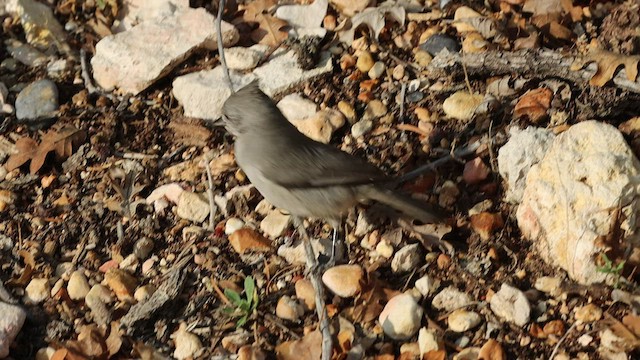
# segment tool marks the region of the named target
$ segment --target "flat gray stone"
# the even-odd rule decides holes
[[[51,118],[55,116],[58,109],[58,90],[54,82],[44,79],[33,82],[22,90],[17,96],[15,104],[16,115],[19,120],[24,122],[30,120],[34,120]]]

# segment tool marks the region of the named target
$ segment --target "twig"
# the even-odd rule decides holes
[[[219,4],[218,15],[216,21],[217,43],[219,54],[220,61],[221,63],[227,84],[232,93],[235,93],[233,86],[226,61],[224,53],[224,48],[222,36],[222,31],[221,27],[222,17],[225,5],[226,0],[219,0]]]
[[[407,87],[406,82],[402,82],[402,85],[400,93],[400,114],[399,118],[402,119],[403,119],[404,115],[404,106],[406,93],[406,89]]]
[[[208,155],[205,159],[206,164],[205,165],[207,175],[208,183],[208,187],[207,191],[209,203],[210,210],[209,219],[209,231],[213,231],[215,226],[214,219],[216,211],[216,207],[214,199],[214,195],[213,191],[214,187],[212,173],[211,171],[209,158]]]
[[[554,349],[549,358],[551,360],[555,358],[555,354],[556,354],[560,346],[566,339],[573,329],[575,329],[576,325],[577,325],[578,321],[575,321],[567,331],[560,339],[554,348]]]
[[[496,164],[497,162],[493,146],[494,146],[493,135],[493,120],[490,121],[488,132],[488,147],[490,163],[491,168],[494,173],[498,173],[498,170]]]
[[[309,235],[304,227],[302,219],[298,217],[294,217],[294,222],[303,239],[306,258],[306,266],[310,280],[315,290],[315,295],[316,311],[318,315],[320,328],[322,336],[322,360],[331,360],[333,344],[330,330],[328,316],[324,300],[324,288],[321,281],[321,277],[319,273],[321,269],[316,259]]]
[[[398,184],[415,178],[421,175],[426,172],[434,169],[444,164],[453,159],[461,157],[465,157],[475,152],[482,144],[486,140],[481,139],[457,151],[453,154],[448,154],[443,157],[423,166],[417,168],[407,173],[396,179],[395,183]]]

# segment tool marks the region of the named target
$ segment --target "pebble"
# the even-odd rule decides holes
[[[490,175],[491,171],[487,165],[483,161],[480,157],[477,157],[472,160],[466,162],[463,172],[463,177],[464,181],[468,184],[477,184],[485,180]]]
[[[423,297],[427,297],[434,293],[438,286],[439,285],[437,280],[435,280],[427,274],[423,276],[415,282],[415,287],[420,293]]]
[[[177,215],[182,218],[188,220],[198,223],[202,223],[207,217],[209,215],[210,209],[209,203],[204,193],[195,193],[188,191],[183,191],[180,196],[177,206]]]
[[[345,117],[350,123],[354,122],[356,118],[356,113],[354,107],[349,103],[343,100],[341,100],[337,105],[338,109]]]
[[[3,69],[7,70],[8,72],[12,72],[12,73],[16,71],[18,66],[18,62],[14,59],[13,58],[9,58],[4,60],[0,63],[0,68]]]
[[[8,356],[10,346],[21,329],[24,324],[26,317],[26,311],[19,306],[5,303],[0,301],[0,320],[0,358],[4,358]]]
[[[23,122],[30,120],[46,119],[54,117],[58,109],[58,89],[53,81],[46,79],[42,79],[32,83],[23,89],[17,96],[15,104],[16,114],[17,118]]]
[[[282,98],[277,104],[278,108],[289,122],[293,122],[297,120],[302,120],[313,116],[318,110],[318,106],[312,101],[304,97],[299,93],[292,93]]]
[[[279,247],[277,251],[278,256],[283,257],[287,263],[296,265],[305,264],[306,262],[306,252],[302,241],[298,241],[290,245],[284,244]],[[313,239],[310,241],[317,259],[320,254],[329,255],[332,247],[332,243],[330,239]]]
[[[182,322],[179,326],[178,330],[171,335],[171,339],[173,339],[175,343],[175,349],[173,355],[176,359],[181,360],[183,359],[194,358],[196,354],[203,346],[197,335],[187,331],[187,327],[186,323]]]
[[[414,110],[414,112],[416,116],[420,122],[431,123],[432,121],[431,117],[431,113],[428,109],[420,107],[419,107]]]
[[[459,309],[453,311],[448,317],[448,325],[451,330],[458,333],[466,331],[471,329],[477,326],[481,321],[480,315],[475,312],[463,309]]]
[[[369,132],[373,127],[373,122],[370,120],[361,120],[357,122],[351,127],[351,132],[353,137],[355,138],[359,138],[363,136]]]
[[[460,51],[461,47],[458,40],[449,35],[445,34],[434,34],[428,38],[425,42],[419,45],[419,48],[427,52],[432,56],[436,56],[438,53],[444,49],[446,49],[451,53],[456,53]]]
[[[153,240],[147,237],[144,237],[136,241],[133,248],[133,253],[138,259],[142,260],[147,259],[154,247],[154,243]]]
[[[414,60],[417,64],[419,66],[423,68],[425,68],[429,65],[433,58],[429,53],[425,51],[420,50],[414,53]]]
[[[393,255],[394,249],[392,245],[391,245],[386,241],[380,241],[376,246],[376,253],[380,256],[388,259],[392,257]]]
[[[7,50],[13,59],[14,59],[21,63],[30,67],[37,67],[43,65],[47,62],[47,57],[45,54],[29,45],[16,40],[9,40],[7,46]]]
[[[271,248],[271,241],[263,236],[259,234],[254,230],[247,228],[243,228],[236,231],[229,237],[229,241],[234,250],[239,254],[243,254],[248,251],[269,251]]]
[[[314,140],[325,144],[329,143],[334,132],[336,130],[343,126],[345,122],[345,119],[341,112],[328,108],[319,111],[308,118],[291,121],[301,133]]]
[[[241,219],[235,218],[230,218],[226,220],[225,225],[225,234],[229,236],[235,232],[243,227],[244,227],[245,223]]]
[[[376,99],[369,102],[366,107],[362,118],[365,120],[374,120],[382,117],[388,113],[388,109],[381,100]]]
[[[8,103],[8,97],[9,93],[8,89],[4,83],[0,81],[0,112],[3,113],[13,113],[14,109],[12,105]]]
[[[602,318],[603,312],[601,308],[592,303],[582,306],[575,309],[575,316],[574,314],[576,320],[584,323],[593,322],[600,320]]]
[[[474,300],[466,293],[462,292],[454,287],[453,286],[449,286],[434,296],[432,302],[432,306],[437,309],[449,312],[466,306],[471,304]]]
[[[134,301],[133,295],[137,286],[137,279],[125,271],[120,269],[112,268],[106,272],[105,276],[105,280],[106,284],[115,294],[119,301],[132,302]]]
[[[62,77],[65,73],[66,70],[68,69],[69,65],[68,61],[65,59],[59,59],[51,61],[47,65],[47,75],[50,77],[58,79]]]
[[[69,52],[69,47],[66,43],[66,34],[62,26],[57,20],[53,13],[51,7],[33,0],[22,0],[17,2],[17,13],[19,14],[21,23],[26,35],[27,42],[32,45],[45,49],[55,47],[61,52]]]
[[[362,291],[362,286],[364,279],[364,272],[360,266],[356,265],[339,265],[328,269],[325,272],[322,276],[322,280],[325,285],[334,294],[341,297],[346,298],[354,296]]]
[[[295,282],[295,290],[296,296],[300,301],[302,306],[308,311],[315,309],[315,290],[311,282],[307,279],[303,278]]]
[[[509,322],[511,322],[519,326],[524,326],[529,322],[531,310],[529,302],[524,293],[518,289],[503,283],[501,289],[491,297],[490,304],[491,310],[499,317]]]
[[[105,305],[113,301],[113,297],[110,291],[104,286],[100,284],[96,284],[91,289],[85,298],[85,304],[91,309],[91,313],[95,322],[99,325],[108,325],[111,319],[111,310]]]
[[[377,79],[381,77],[385,72],[386,68],[385,64],[379,61],[374,63],[374,65],[370,68],[368,72],[368,76],[372,79]]]
[[[394,273],[405,273],[413,270],[420,267],[423,257],[423,252],[420,244],[411,244],[405,246],[398,251],[394,256],[391,263],[391,268]]]
[[[438,351],[442,349],[442,347],[437,337],[435,330],[423,327],[419,330],[418,337],[418,343],[420,351],[420,355],[424,358],[424,354],[431,351]]]
[[[345,54],[341,57],[340,62],[340,67],[343,71],[344,70],[348,69],[356,65],[356,60],[352,55],[348,54]]]
[[[556,296],[560,295],[561,291],[562,279],[558,277],[543,276],[537,279],[533,287],[538,290],[551,295]]]
[[[403,358],[408,357],[414,359],[419,359],[420,357],[420,350],[419,346],[417,342],[412,342],[410,343],[405,343],[400,346],[400,352],[401,356],[399,357]]]
[[[25,289],[25,295],[24,299],[26,303],[31,304],[37,304],[42,302],[47,299],[50,295],[50,287],[49,280],[44,278],[33,278],[29,283]]]
[[[469,348],[466,348],[460,351],[460,352],[453,356],[452,360],[473,360],[480,359],[479,354],[480,356],[480,348],[478,347],[473,347]],[[462,346],[466,344],[457,343],[458,347],[464,347]],[[468,342],[468,338],[464,337],[461,338],[465,338]]]
[[[379,316],[379,321],[385,334],[395,340],[401,340],[410,338],[416,334],[420,328],[423,315],[423,310],[412,296],[408,294],[399,294],[390,299],[385,306]]]
[[[237,356],[237,360],[264,360],[267,358],[265,353],[256,345],[252,346],[253,345],[245,345],[238,350]]]
[[[363,73],[368,73],[368,72],[374,65],[374,61],[371,54],[367,51],[362,51],[358,56],[356,63],[356,66],[359,71]]]
[[[284,234],[289,227],[292,221],[291,215],[282,213],[279,209],[274,209],[261,221],[260,226],[261,231],[265,234],[271,239],[275,239],[279,237]]]
[[[455,204],[460,193],[460,191],[455,183],[450,180],[446,180],[440,189],[438,200],[439,205],[444,208],[447,208]]]
[[[155,286],[151,284],[147,284],[138,288],[134,293],[134,299],[138,302],[142,302],[148,300],[153,294],[156,290]]]
[[[400,64],[395,66],[392,72],[392,77],[396,80],[400,80],[404,78],[405,74],[405,67],[402,65]]]
[[[482,102],[484,98],[481,94],[471,94],[466,91],[458,91],[447,98],[443,103],[443,112],[449,117],[455,119],[464,121],[469,120],[473,117],[475,110]]]
[[[246,330],[240,328],[233,333],[222,338],[221,343],[222,347],[227,351],[231,353],[236,353],[240,348],[248,343],[251,336]]]
[[[278,317],[282,319],[297,322],[304,314],[304,310],[302,306],[296,301],[290,297],[285,295],[279,298],[277,303],[275,312]]]
[[[70,276],[67,287],[67,291],[69,296],[72,300],[84,300],[91,288],[87,279],[82,270],[75,270]]]

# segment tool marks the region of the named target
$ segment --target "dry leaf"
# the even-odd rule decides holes
[[[269,9],[277,4],[277,0],[258,0],[250,2],[244,9],[243,17],[244,21],[249,23],[256,22],[259,16],[267,12]]]
[[[289,25],[286,21],[274,17],[266,14],[261,14],[258,18],[259,27],[251,32],[251,39],[258,43],[270,46],[276,46],[286,39],[288,36],[288,32],[282,29]]]
[[[519,100],[514,109],[514,115],[517,117],[521,117],[526,116],[533,123],[538,123],[547,116],[547,112],[551,104],[553,94],[548,88],[539,88],[537,89],[531,90],[524,94]]]
[[[446,352],[443,350],[436,350],[438,351],[431,350],[433,351],[429,351],[424,354],[422,359],[425,360],[445,360],[446,358]]]
[[[622,320],[622,323],[638,337],[640,337],[640,316],[630,314],[625,316],[624,316]]]
[[[106,355],[106,345],[103,336],[98,329],[97,326],[92,324],[93,325],[87,325],[82,327],[78,336],[78,341],[67,341],[67,348],[72,351],[82,354],[88,357],[100,357]]]
[[[402,25],[404,25],[405,19],[405,10],[402,6],[394,5],[384,5],[373,8],[368,8],[361,12],[355,15],[351,19],[351,28],[343,32],[340,36],[340,41],[344,42],[349,45],[353,42],[356,30],[363,25],[367,27],[375,38],[377,39],[385,25],[386,18],[390,17]]]
[[[478,360],[504,360],[506,357],[504,351],[502,347],[498,342],[493,339],[489,339],[481,348],[478,356]]]
[[[321,355],[322,334],[317,330],[304,335],[303,339],[284,342],[276,346],[276,351],[278,359],[285,360],[313,360],[320,359]]]
[[[640,61],[640,55],[625,55],[602,50],[596,50],[591,52],[584,59],[578,59],[572,64],[571,69],[575,71],[582,69],[587,63],[595,62],[598,68],[596,72],[590,80],[590,85],[601,87],[605,85],[608,81],[612,80],[618,67],[623,66],[625,70],[627,79],[630,81],[635,81],[638,76],[638,65]]]
[[[5,168],[9,171],[16,169],[31,159],[30,168],[30,173],[35,174],[43,165],[47,156],[53,150],[59,159],[63,159],[69,157],[73,152],[73,147],[77,147],[81,143],[85,141],[86,137],[84,130],[78,129],[71,125],[66,125],[56,131],[56,130],[49,131],[43,135],[39,145],[32,138],[22,138],[16,141],[16,148],[18,152],[10,157],[5,164]]]
[[[111,322],[111,329],[109,335],[106,340],[106,345],[108,352],[109,359],[110,358],[117,353],[118,353],[121,347],[122,343],[122,337],[120,333],[118,321]]]

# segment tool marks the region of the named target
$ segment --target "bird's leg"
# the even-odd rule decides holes
[[[332,244],[331,255],[327,263],[326,262],[326,267],[331,267],[335,265],[337,261],[342,259],[338,259],[336,255],[337,253],[338,239],[341,228],[342,222],[338,220],[329,220],[330,224],[332,227]]]

